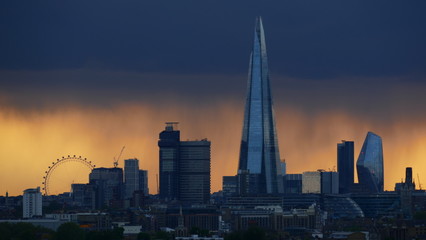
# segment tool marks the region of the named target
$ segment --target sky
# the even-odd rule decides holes
[[[158,171],[158,135],[164,128],[164,121],[178,121],[182,140],[208,138],[211,142],[212,192],[220,190],[222,176],[235,174],[237,170],[247,81],[248,66],[256,17],[261,15],[264,25],[281,158],[286,160],[288,173],[336,168],[336,144],[343,140],[355,140],[355,161],[368,131],[374,132],[383,138],[385,169],[385,189],[390,190],[404,177],[404,167],[412,167],[417,181],[426,185],[426,175],[421,171],[426,165],[426,114],[424,109],[426,95],[426,1],[341,1],[285,0],[277,1],[173,0],[143,1],[84,0],[64,1],[45,0],[41,1],[0,1],[0,194],[20,195],[24,189],[40,186],[45,172],[54,160],[69,155],[85,156],[99,167],[111,167],[122,146],[126,146],[118,166],[123,167],[123,159],[137,157],[140,161],[140,167],[149,170],[150,193],[156,193],[156,175]],[[68,191],[70,186],[63,186],[60,178],[66,174],[87,176],[88,168],[78,166],[60,169],[53,180],[58,191]]]

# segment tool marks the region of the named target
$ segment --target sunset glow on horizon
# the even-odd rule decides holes
[[[118,166],[123,168],[123,159],[137,157],[140,161],[140,168],[149,170],[149,187],[152,194],[156,193],[156,174],[158,174],[158,133],[164,129],[164,122],[172,120],[180,122],[179,127],[183,140],[208,138],[212,143],[211,165],[212,193],[222,189],[222,175],[236,175],[237,168],[243,111],[239,103],[226,102],[211,106],[207,110],[202,106],[195,108],[186,108],[178,105],[170,106],[166,109],[156,109],[140,105],[122,105],[109,109],[96,109],[75,106],[46,112],[33,112],[25,113],[4,109],[0,115],[0,130],[3,134],[0,143],[3,147],[0,153],[0,159],[8,159],[0,162],[2,170],[0,192],[9,191],[9,195],[21,195],[23,189],[41,186],[42,177],[52,161],[65,155],[80,155],[86,157],[95,163],[97,167],[113,167],[113,157],[117,156],[122,146],[127,146]],[[367,131],[373,131],[383,137],[385,172],[385,190],[393,190],[394,184],[404,178],[404,167],[413,167],[414,175],[419,174],[420,181],[426,183],[426,176],[420,172],[425,165],[423,160],[426,156],[426,127],[419,123],[401,122],[396,126],[391,123],[371,124],[367,119],[357,118],[345,112],[324,112],[313,119],[294,109],[276,108],[277,127],[281,158],[286,159],[288,173],[298,173],[320,169],[336,169],[336,144],[342,140],[355,140],[355,161],[358,155]]]

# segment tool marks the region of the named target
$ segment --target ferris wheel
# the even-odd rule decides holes
[[[72,155],[74,156],[69,155],[66,157],[62,156],[62,158],[58,159],[52,163],[44,174],[42,183],[43,187],[44,196],[61,193],[56,189],[52,189],[52,187],[60,186],[69,189],[72,183],[79,183],[83,179],[88,177],[88,173],[95,168],[95,165],[90,161],[80,156]]]

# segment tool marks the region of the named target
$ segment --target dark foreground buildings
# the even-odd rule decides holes
[[[160,151],[159,155],[160,181],[160,198],[167,200],[179,200],[183,202],[194,203],[205,203],[209,201],[210,197],[210,142],[205,139],[200,141],[180,141],[180,131],[176,129],[177,123],[166,123],[166,129],[160,133],[158,144]]]
[[[123,192],[124,188],[123,179],[123,169],[119,168],[95,168],[89,175],[89,184],[96,187],[95,203],[95,207],[110,206],[112,200],[118,200],[122,199]]]

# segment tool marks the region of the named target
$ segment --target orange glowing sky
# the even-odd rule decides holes
[[[80,155],[86,157],[100,167],[113,167],[113,157],[117,156],[122,146],[126,146],[122,159],[137,157],[140,161],[140,168],[149,170],[149,183],[150,193],[156,193],[156,184],[155,177],[158,172],[158,151],[157,142],[159,132],[163,130],[165,121],[178,121],[182,140],[207,138],[212,142],[211,169],[212,192],[220,190],[222,176],[235,174],[237,170],[244,104],[244,99],[237,100],[225,99],[203,104],[186,104],[173,100],[156,106],[139,102],[126,102],[107,107],[86,106],[69,104],[61,107],[42,109],[17,109],[4,104],[0,112],[0,192],[2,196],[8,190],[10,195],[20,195],[24,189],[41,186],[43,174],[52,161],[66,155]],[[386,121],[377,121],[369,117],[342,110],[333,110],[327,109],[314,113],[293,107],[279,99],[275,103],[276,118],[281,157],[287,159],[287,173],[297,173],[322,169],[332,169],[336,164],[336,144],[342,140],[355,140],[355,162],[367,132],[372,130],[383,138],[385,169],[385,189],[392,190],[395,182],[399,182],[404,176],[404,168],[408,166],[413,167],[415,176],[419,174],[421,182],[426,184],[426,176],[421,170],[426,164],[424,160],[426,156],[426,125],[423,119],[412,119],[396,116]],[[123,168],[123,160],[119,164]]]

